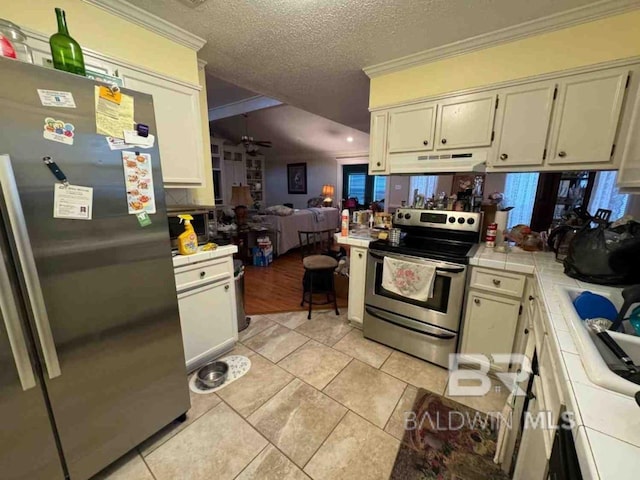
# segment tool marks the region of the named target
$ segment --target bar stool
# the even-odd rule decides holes
[[[304,306],[305,302],[309,303],[308,319],[311,319],[312,305],[325,305],[333,303],[336,315],[339,315],[335,290],[334,273],[339,261],[332,257],[320,253],[329,249],[333,241],[334,229],[319,231],[298,231],[299,240],[303,263],[305,271],[303,279],[303,293],[300,307]],[[324,302],[314,302],[313,293],[326,293],[328,299]]]

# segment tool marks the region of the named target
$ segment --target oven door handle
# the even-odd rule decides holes
[[[423,323],[407,318],[402,317],[369,307],[366,307],[366,312],[372,316],[381,320],[398,325],[399,326],[410,329],[429,336],[444,340],[448,340],[456,338],[457,335],[453,333],[442,333],[444,330],[435,327],[431,327]]]
[[[464,267],[455,268],[447,267],[436,267],[436,272],[457,273],[461,273],[465,271]],[[369,255],[378,260],[383,260],[384,256],[374,253],[370,251]],[[426,261],[420,261],[412,263],[423,263],[428,264],[432,262]],[[392,258],[395,256],[391,256]]]

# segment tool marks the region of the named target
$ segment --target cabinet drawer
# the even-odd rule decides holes
[[[475,267],[472,271],[470,288],[476,288],[511,296],[517,297],[521,297],[524,290],[525,282],[525,276],[508,272],[499,271]]]
[[[542,386],[545,405],[547,411],[551,412],[549,419],[556,423],[560,413],[562,398],[556,373],[557,369],[551,353],[548,335],[545,335],[543,342],[544,343],[543,350],[539,357],[539,375]],[[553,431],[547,432],[549,435],[549,440],[553,442]]]
[[[223,280],[231,277],[231,267],[228,259],[221,259],[210,261],[200,262],[183,266],[175,269],[175,273],[176,287],[178,291],[182,291],[186,289],[192,288],[213,282]]]

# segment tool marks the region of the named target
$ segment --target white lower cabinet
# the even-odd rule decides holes
[[[237,337],[237,329],[235,295],[231,258],[227,259],[199,262],[175,269],[178,295],[178,302],[187,370],[192,371],[234,347]],[[193,281],[193,275],[199,277],[199,281]],[[220,271],[221,267],[225,267],[224,272]],[[189,281],[184,280],[190,276]]]
[[[548,462],[551,452],[545,436],[548,430],[539,425],[535,428],[525,421],[525,427],[523,431],[513,478],[520,480],[543,480],[547,478]],[[539,413],[544,413],[544,409],[538,397],[539,393],[534,386],[533,394],[534,398],[530,399],[528,411],[531,418],[538,418]]]
[[[364,314],[365,292],[366,269],[367,261],[367,249],[359,247],[351,247],[350,252],[349,277],[348,310],[348,318],[352,325],[362,328]]]
[[[508,363],[494,363],[493,354],[511,354],[520,306],[520,300],[487,293],[476,292],[472,290],[468,296],[461,350],[462,354],[484,354],[491,362],[492,370],[507,371]]]

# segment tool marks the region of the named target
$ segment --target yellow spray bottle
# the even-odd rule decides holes
[[[188,255],[197,253],[198,245],[197,236],[191,222],[194,218],[190,215],[177,215],[181,220],[181,224],[184,220],[184,225],[185,231],[178,236],[178,247],[180,255]]]

